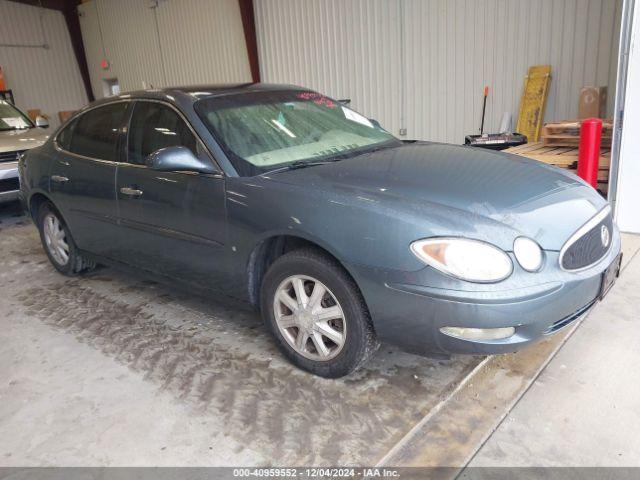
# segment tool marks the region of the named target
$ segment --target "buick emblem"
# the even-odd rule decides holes
[[[608,247],[610,240],[610,236],[609,229],[604,224],[601,228],[601,241],[604,248]]]

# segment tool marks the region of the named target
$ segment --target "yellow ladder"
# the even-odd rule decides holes
[[[537,142],[539,138],[544,117],[544,109],[551,78],[551,65],[540,65],[530,67],[525,78],[524,89],[521,102],[516,131],[527,136],[528,142]]]

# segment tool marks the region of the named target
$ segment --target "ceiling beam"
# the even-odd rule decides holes
[[[42,7],[55,10],[62,11],[77,7],[76,6],[81,2],[78,0],[9,0],[16,3],[20,3],[38,7]]]
[[[239,4],[245,39],[246,46],[249,62],[250,70],[253,82],[256,83],[260,82],[260,75],[258,55],[257,39],[255,23],[253,0],[238,0]]]

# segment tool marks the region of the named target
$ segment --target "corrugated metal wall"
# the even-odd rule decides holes
[[[254,0],[261,77],[264,82],[291,83],[306,86],[320,91],[336,99],[351,98],[353,107],[373,118],[379,119],[387,129],[397,133],[400,127],[401,37],[401,19],[398,0]]]
[[[172,85],[198,84],[217,82],[221,83],[251,81],[246,45],[241,20],[238,0],[174,0],[161,3],[158,9],[158,21],[161,34],[161,45],[167,76],[167,84]]]
[[[87,100],[81,76],[76,61],[63,15],[59,12],[16,3],[4,0],[0,0],[0,66],[3,70],[8,88],[13,90],[17,106],[23,109],[39,109],[50,117],[51,131],[59,124],[58,112],[62,110],[74,110],[85,104]],[[1,46],[6,44],[19,45],[41,45],[45,43],[49,45],[48,49],[34,47],[14,46]]]
[[[407,137],[461,143],[465,134],[475,133],[479,126],[483,86],[490,85],[487,119],[488,130],[497,130],[503,111],[511,111],[515,124],[525,73],[530,64],[552,64],[552,83],[546,111],[546,120],[576,117],[579,87],[588,84],[608,85],[613,99],[621,0],[374,0],[256,0],[255,6],[262,80],[303,84],[322,91],[334,97],[351,97],[355,108],[376,119],[397,135],[401,127],[407,128]]]
[[[104,96],[102,78],[117,78],[122,91],[141,89],[144,81],[146,85],[161,86],[165,84],[153,9],[149,8],[143,0],[98,0],[79,5],[81,27],[94,95],[98,98]],[[107,70],[102,69],[101,64],[102,59],[107,59],[110,65]]]
[[[465,134],[476,133],[480,123],[482,90],[484,85],[491,87],[487,108],[487,131],[497,131],[503,112],[512,112],[515,127],[525,73],[531,64],[552,64],[552,77],[545,118],[550,121],[576,118],[579,88],[584,85],[609,85],[614,88],[617,57],[617,38],[614,34],[621,14],[615,10],[621,2],[612,0],[407,0],[405,9],[407,49],[407,91],[412,100],[408,106],[408,133],[412,137],[462,142]],[[614,95],[608,105],[612,112]]]
[[[103,79],[117,78],[122,92],[152,86],[156,87],[204,83],[251,81],[249,66],[239,8],[237,0],[160,0],[156,2],[149,0],[94,0],[80,5],[82,33],[88,60],[93,89],[96,97],[102,97],[104,93]],[[100,66],[103,58],[108,60],[110,65],[107,71]]]

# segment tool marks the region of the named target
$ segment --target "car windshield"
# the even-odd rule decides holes
[[[4,131],[11,130],[31,128],[34,126],[30,119],[7,101],[0,99],[0,131]]]
[[[400,145],[401,141],[360,114],[329,98],[317,93],[308,91],[280,91],[276,92],[254,92],[202,99],[195,104],[196,111],[229,156],[240,176],[256,175],[289,165],[341,159],[383,147]]]

